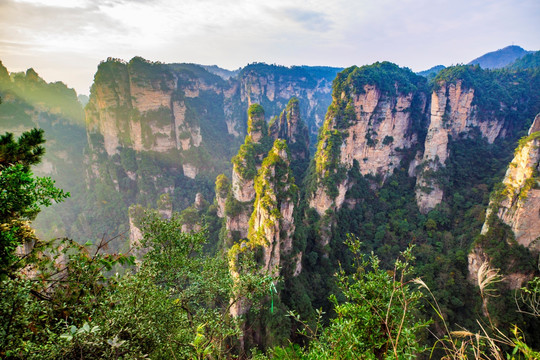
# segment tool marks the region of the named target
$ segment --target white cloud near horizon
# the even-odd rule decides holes
[[[417,71],[439,64],[449,65],[469,61],[478,56],[514,43],[530,50],[540,49],[540,3],[536,0],[456,0],[451,2],[440,0],[310,0],[299,2],[277,0],[0,0],[0,59],[11,72],[32,67],[48,81],[61,80],[81,93],[87,93],[98,63],[110,56],[128,60],[134,56],[166,62],[191,62],[216,65],[233,70],[254,61],[291,65],[295,64],[340,66],[361,65],[387,59]]]

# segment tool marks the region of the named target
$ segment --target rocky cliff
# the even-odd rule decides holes
[[[403,152],[415,146],[418,140],[417,129],[421,123],[426,103],[425,88],[425,79],[406,69],[402,69],[391,63],[377,63],[370,66],[348,68],[338,75],[334,87],[332,104],[329,108],[321,133],[315,156],[315,181],[317,185],[310,195],[310,205],[322,216],[329,210],[333,211],[341,208],[345,199],[345,194],[351,185],[346,174],[357,162],[361,173],[384,181],[400,163],[403,158]]]
[[[255,177],[271,144],[266,123],[264,110],[259,104],[252,104],[248,110],[248,134],[238,153],[232,160],[233,165],[232,176],[232,181],[230,187],[230,192],[226,198],[224,211],[219,211],[226,216],[226,223],[227,235],[229,239],[236,239],[246,238],[248,234],[248,224],[250,216],[253,210],[253,202],[256,196],[254,184]],[[220,188],[215,190],[223,195],[216,196],[217,202],[223,203],[224,193],[224,184],[228,181],[224,176],[217,179],[221,181]]]
[[[527,137],[523,138],[516,149],[514,158],[509,166],[503,181],[503,189],[495,195],[490,204],[486,217],[488,218],[493,213],[506,224],[510,227],[514,234],[516,242],[535,251],[540,251],[540,150],[540,113],[535,119]],[[487,220],[482,230],[482,234],[486,234],[489,230],[489,224]]]
[[[333,68],[297,67],[290,68],[263,64],[252,64],[224,79],[195,64],[170,64],[154,63],[137,57],[127,62],[117,59],[109,59],[99,65],[86,109],[88,139],[91,149],[88,153],[88,185],[90,190],[101,186],[117,192],[125,204],[139,203],[151,207],[162,193],[170,193],[173,200],[173,208],[180,210],[190,205],[190,189],[202,190],[206,198],[213,197],[210,180],[221,172],[227,173],[231,171],[229,160],[237,151],[241,137],[248,132],[246,109],[257,101],[267,105],[270,116],[279,115],[285,107],[291,96],[297,96],[296,115],[305,114],[310,121],[313,135],[330,99],[331,82],[338,69]],[[232,175],[232,184],[237,190],[236,199],[242,203],[254,200],[253,184],[244,186],[242,181],[251,181],[255,174],[250,175],[251,179],[242,179],[236,170]],[[259,143],[263,132],[252,129],[250,136],[253,143]],[[231,219],[231,225],[246,235],[247,228],[240,229],[243,219]],[[119,200],[114,207],[114,214],[121,212]],[[110,213],[108,218],[119,218]],[[262,154],[257,161],[262,163]],[[269,151],[270,143],[264,151]]]
[[[437,204],[441,203],[443,196],[443,191],[434,174],[443,167],[449,155],[449,141],[477,135],[472,133],[473,129],[478,129],[480,136],[486,139],[489,143],[493,143],[496,138],[505,134],[504,125],[504,119],[493,118],[480,120],[477,115],[477,106],[473,103],[475,95],[475,88],[467,87],[461,79],[451,83],[441,82],[437,84],[438,89],[434,90],[431,97],[430,123],[425,141],[421,169],[417,176],[417,187],[416,194],[418,206],[423,213],[433,209]]]
[[[507,170],[501,187],[492,194],[481,236],[468,256],[469,277],[472,281],[476,281],[481,263],[488,262],[493,266],[504,266],[505,282],[509,288],[514,289],[521,287],[530,277],[529,269],[513,265],[525,261],[533,254],[538,254],[540,250],[540,179],[539,175],[540,167],[540,115],[537,115],[531,127],[527,136],[520,140],[519,144],[515,151],[514,157]],[[501,253],[501,244],[504,249],[505,262],[494,265]],[[530,254],[521,253],[520,255],[514,252],[521,246],[529,250]]]
[[[255,180],[256,197],[253,212],[250,219],[248,237],[249,243],[263,247],[263,271],[275,277],[279,275],[282,264],[281,258],[283,253],[289,255],[292,249],[293,236],[295,229],[293,214],[299,198],[299,190],[294,181],[290,167],[290,161],[286,141],[277,139],[272,148],[263,162]]]
[[[291,160],[291,167],[296,180],[299,180],[303,177],[309,163],[309,144],[310,144],[307,126],[301,118],[300,113],[299,100],[293,96],[289,101],[286,107],[279,116],[275,117],[270,121],[269,128],[269,135],[273,140],[281,139],[286,140],[288,148],[290,152]]]
[[[187,114],[186,98],[198,97],[198,91],[211,91],[217,94],[223,94],[219,82],[206,82],[198,78],[194,80],[195,86],[186,74],[171,71],[168,67],[162,64],[148,62],[140,58],[134,58],[128,63],[111,59],[100,64],[91,91],[89,103],[86,108],[87,127],[90,138],[96,133],[103,137],[103,147],[109,157],[119,153],[119,147],[132,149],[138,152],[142,151],[164,153],[177,151],[180,153],[200,146],[202,140],[200,123]],[[198,171],[198,165],[188,158],[178,156],[178,164],[182,163],[185,175],[193,179]],[[90,143],[94,148],[102,144]]]
[[[253,210],[249,220],[249,226],[247,238],[233,245],[228,252],[230,267],[233,277],[238,275],[239,270],[237,263],[240,256],[247,251],[251,253],[262,253],[258,271],[276,278],[281,275],[282,267],[291,265],[283,263],[283,257],[288,257],[292,254],[295,226],[294,211],[298,204],[299,196],[299,188],[295,185],[290,166],[290,158],[285,140],[277,139],[263,161],[254,181],[256,197],[252,208]],[[236,316],[246,313],[249,308],[249,304],[243,300],[231,307],[231,315]],[[298,267],[302,255],[296,257],[298,263],[293,268]]]

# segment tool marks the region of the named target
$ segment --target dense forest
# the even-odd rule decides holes
[[[427,78],[388,62],[344,69],[320,67],[283,67],[254,63],[224,79],[195,64],[156,64],[137,57],[128,62],[110,59],[100,64],[85,113],[74,92],[61,83],[47,84],[32,70],[14,75],[0,67],[0,119],[7,132],[0,137],[0,357],[8,359],[247,359],[440,359],[540,359],[540,291],[537,234],[526,238],[508,216],[534,208],[539,186],[540,136],[540,74],[536,51],[499,70],[486,70],[477,65],[460,65],[441,69]],[[538,216],[527,231],[537,231]]]

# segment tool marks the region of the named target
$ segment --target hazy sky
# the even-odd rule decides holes
[[[362,65],[381,60],[388,60],[417,71],[439,64],[448,65],[467,62],[483,54],[515,43],[529,50],[540,50],[540,0],[308,0],[302,1],[260,0],[0,0],[0,59],[10,71],[22,71],[32,66],[46,81],[61,80],[81,93],[88,94],[98,63],[110,56],[127,60],[138,55],[150,60],[166,62],[189,62],[218,65],[225,68],[234,69],[256,61],[286,65],[322,65],[339,66]]]

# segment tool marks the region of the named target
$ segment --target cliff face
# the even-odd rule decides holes
[[[285,140],[276,140],[270,152],[263,162],[255,180],[256,196],[253,212],[251,216],[248,237],[250,243],[263,247],[263,271],[275,277],[279,276],[282,254],[291,254],[293,237],[295,229],[293,213],[298,200],[299,191],[294,183],[290,167],[290,163],[287,146]]]
[[[265,119],[264,109],[259,104],[252,104],[248,110],[248,134],[238,153],[233,159],[232,182],[229,195],[227,196],[225,213],[227,233],[230,239],[235,239],[246,238],[248,234],[248,222],[253,209],[253,202],[256,196],[254,184],[255,177],[270,143],[267,126]],[[229,205],[227,208],[227,201]]]
[[[337,210],[343,205],[345,194],[351,185],[346,174],[357,162],[362,175],[379,176],[383,182],[400,163],[403,157],[403,151],[417,145],[418,136],[414,128],[421,121],[426,103],[426,97],[422,89],[425,80],[388,62],[360,68],[355,67],[347,69],[338,75],[333,95],[333,101],[330,107],[323,127],[315,156],[317,187],[310,197],[310,205],[322,216],[328,210]],[[387,72],[400,75],[385,82],[378,79]]]
[[[230,264],[230,270],[234,278],[239,277],[238,260],[246,252],[255,253],[261,250],[262,256],[259,266],[259,271],[275,278],[279,276],[284,265],[282,257],[291,255],[293,247],[293,237],[295,230],[294,211],[298,204],[299,196],[299,189],[294,183],[290,165],[290,158],[285,140],[277,139],[262,163],[255,179],[255,188],[256,196],[249,221],[249,229],[246,239],[233,245],[228,252]],[[250,304],[246,301],[240,301],[231,306],[231,315],[236,316],[244,314],[249,310]],[[292,266],[295,270],[293,276],[297,276],[301,270],[301,254],[295,257],[297,263]]]
[[[309,141],[306,124],[300,119],[299,99],[292,97],[283,112],[277,117],[271,121],[269,128],[269,135],[274,139],[285,139],[289,145],[294,146],[293,144],[298,144],[297,150],[290,155],[293,160],[306,159],[309,157]]]
[[[421,211],[425,213],[432,209],[443,200],[443,191],[440,186],[433,178],[433,173],[443,167],[449,155],[449,141],[469,136],[470,131],[478,128],[482,137],[486,138],[489,143],[493,143],[498,136],[504,136],[504,120],[494,119],[480,121],[476,115],[477,108],[473,103],[475,90],[467,87],[459,80],[454,83],[438,83],[439,89],[432,92],[431,101],[431,107],[430,122],[424,146],[423,163],[423,169],[418,173],[416,197],[418,205]]]
[[[332,82],[336,75],[341,69],[326,67],[319,67],[297,66],[289,68],[279,66],[257,63],[246,66],[238,75],[238,83],[241,102],[250,105],[254,103],[260,104],[265,109],[268,119],[278,115],[293,96],[299,99],[299,108],[302,116],[305,120],[312,140],[316,140],[317,130],[322,124],[327,109],[331,102]]]
[[[178,211],[189,204],[189,189],[219,174],[231,170],[229,160],[237,150],[241,137],[249,131],[252,144],[260,143],[263,135],[268,136],[267,129],[247,129],[246,109],[257,100],[267,107],[270,116],[279,115],[293,94],[299,97],[295,115],[306,114],[313,125],[312,133],[316,134],[316,122],[322,118],[330,101],[331,83],[338,69],[306,67],[287,68],[273,65],[252,64],[225,80],[200,66],[192,64],[171,64],[153,63],[140,58],[135,58],[128,62],[116,59],[109,59],[99,65],[86,110],[88,139],[91,150],[88,154],[87,182],[90,189],[95,189],[98,183],[115,190],[126,204],[140,203],[151,207],[162,193],[174,194],[173,205]],[[235,171],[231,177],[235,190],[235,200],[242,202],[252,202],[255,196],[252,181],[256,172],[245,178]],[[230,225],[247,236],[247,227],[241,225],[243,219],[230,219]],[[259,166],[263,157],[262,152],[257,159]],[[213,194],[209,191],[204,194],[208,199]],[[263,154],[272,146],[268,143]],[[306,131],[301,127],[292,131]],[[307,150],[302,155],[307,159]],[[244,166],[253,168],[249,163]]]
[[[233,159],[233,177],[231,182],[223,175],[218,176],[216,183],[216,197],[217,213],[226,218],[224,224],[227,236],[226,245],[229,249],[228,253],[230,270],[235,280],[240,274],[239,263],[245,254],[261,254],[257,266],[259,271],[276,278],[281,275],[287,278],[298,276],[302,270],[302,252],[297,249],[297,253],[293,254],[293,239],[296,229],[295,221],[300,195],[299,189],[295,183],[293,172],[302,162],[306,164],[309,158],[308,141],[306,127],[299,115],[298,100],[293,98],[279,117],[274,119],[268,129],[263,108],[257,104],[251,105],[248,111],[248,134],[238,153]],[[231,315],[236,316],[246,313],[250,308],[249,302],[244,299],[231,306]],[[290,142],[295,151],[289,151],[287,142]],[[296,163],[291,162],[291,154],[295,154]],[[292,263],[283,261],[284,257],[293,259]]]
[[[140,58],[135,58],[129,63],[111,60],[100,64],[86,109],[87,126],[90,139],[93,133],[97,133],[103,136],[103,146],[108,156],[113,156],[119,152],[119,147],[131,148],[136,151],[151,151],[163,153],[173,150],[185,151],[200,146],[202,141],[200,124],[186,119],[186,110],[185,97],[193,97],[197,95],[191,83],[161,64],[150,63]],[[221,89],[216,84],[207,84],[197,79],[197,91],[201,88],[220,93]],[[185,173],[189,177],[194,177],[197,171],[187,158],[183,160]],[[100,145],[90,142],[94,148]]]
[[[540,113],[535,119],[527,137],[521,140],[514,157],[507,170],[503,183],[504,187],[499,196],[491,201],[487,216],[488,217],[494,212],[506,224],[511,228],[518,243],[535,251],[540,251],[540,241],[536,241],[540,236],[540,138]],[[486,221],[482,230],[483,235],[489,231],[489,222]]]
[[[248,237],[248,221],[253,211],[253,203],[256,197],[256,176],[262,165],[264,160],[272,146],[272,141],[282,140],[287,144],[292,144],[287,149],[291,155],[292,161],[286,160],[292,171],[291,182],[295,179],[293,175],[303,175],[309,161],[309,139],[307,133],[307,128],[300,116],[297,98],[292,98],[279,117],[273,118],[269,129],[266,122],[264,109],[258,104],[251,105],[248,110],[248,134],[237,155],[232,159],[233,167],[231,185],[228,193],[228,180],[223,174],[216,180],[216,201],[218,205],[218,213],[226,217],[226,226],[229,239],[238,239]]]
[[[540,251],[540,119],[540,113],[535,119],[529,131],[528,136],[520,140],[512,161],[509,165],[500,189],[493,194],[486,215],[486,219],[481,232],[483,238],[491,239],[491,242],[478,242],[468,256],[469,279],[476,281],[479,267],[483,262],[492,262],[489,253],[493,242],[505,242],[509,248],[515,247],[519,244],[530,250],[534,255]],[[514,289],[521,287],[525,281],[529,279],[529,274],[518,271],[506,271],[505,282],[509,288]],[[500,221],[508,227],[510,235],[505,235],[505,231],[500,231]],[[509,253],[507,262],[511,264],[516,261]]]
[[[291,160],[291,167],[295,178],[297,182],[301,180],[309,164],[309,144],[310,144],[307,126],[301,118],[300,113],[299,100],[292,97],[287,106],[278,117],[271,120],[269,127],[269,135],[273,140],[281,139],[286,140],[288,148],[290,152]]]

